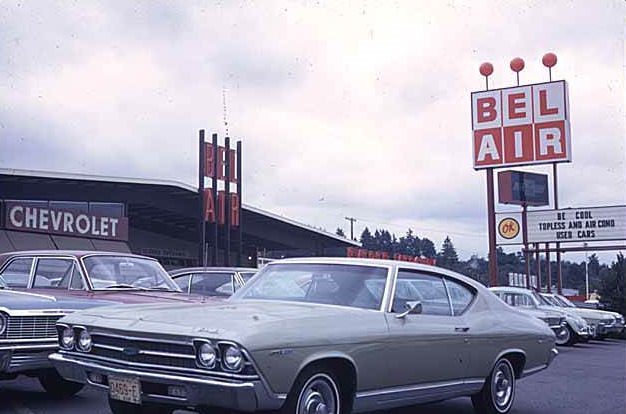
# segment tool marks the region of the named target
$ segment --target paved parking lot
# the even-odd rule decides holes
[[[550,368],[519,383],[515,404],[512,413],[537,414],[618,414],[626,412],[626,341],[608,340],[604,342],[594,342],[569,348],[560,348],[561,353]],[[109,413],[105,396],[100,392],[89,389],[83,391],[72,399],[63,401],[50,400],[40,389],[36,380],[26,378],[13,381],[0,382],[0,413],[35,414],[45,413],[50,414],[102,414]],[[444,402],[394,411],[393,414],[469,414],[473,412],[469,398],[460,398]]]

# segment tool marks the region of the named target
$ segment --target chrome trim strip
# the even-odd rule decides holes
[[[254,388],[253,382],[229,382],[212,379],[204,379],[192,377],[187,377],[170,374],[159,373],[155,373],[126,369],[115,368],[95,363],[69,357],[59,353],[54,353],[49,356],[50,360],[54,362],[75,364],[85,368],[99,369],[108,372],[112,372],[117,374],[135,376],[145,378],[150,378],[171,381],[175,381],[232,388]]]
[[[152,342],[161,344],[166,343],[170,344],[190,346],[193,347],[192,341],[187,342],[182,340],[180,341],[164,339],[160,339],[147,337],[138,337],[128,336],[121,334],[117,334],[108,332],[100,331],[96,329],[91,332],[91,336],[103,336],[132,341],[137,341]]]
[[[76,356],[99,361],[104,362],[131,367],[153,369],[163,371],[178,371],[182,373],[201,374],[201,375],[222,377],[237,380],[253,380],[260,378],[256,375],[247,375],[233,374],[224,372],[189,368],[150,364],[136,362],[132,362],[111,358],[95,355],[89,353],[67,352],[65,349],[58,353],[64,355]]]
[[[523,376],[525,376],[533,374],[541,371],[547,368],[548,366],[548,364],[544,364],[533,368],[527,369],[523,371]]]
[[[183,354],[162,352],[158,351],[139,350],[139,354],[154,356],[170,357],[174,358],[189,359],[195,359],[195,356]],[[97,348],[105,349],[118,352],[123,353],[124,348],[108,345],[102,344],[98,344],[94,343],[92,347]]]
[[[19,343],[27,343],[48,342],[52,342],[56,345],[58,341],[59,340],[55,337],[46,337],[48,338],[44,338],[22,339],[0,339],[0,345],[8,343],[8,344]]]
[[[55,350],[59,347],[58,346],[55,342],[55,344],[33,345],[22,345],[14,346],[16,345],[6,346],[0,346],[0,350],[11,350],[9,351],[18,350],[29,350],[48,349]]]
[[[9,316],[25,316],[42,317],[57,316],[60,318],[69,314],[74,311],[68,310],[58,309],[36,310],[10,310],[4,307],[0,307],[0,311],[4,312]],[[29,292],[25,292],[11,291],[12,293],[16,293],[23,294],[31,296],[35,294]],[[37,296],[43,296],[41,295],[36,295]]]
[[[430,383],[394,387],[367,391],[357,392],[354,398],[364,398],[382,395],[388,395],[406,392],[427,390],[441,388],[465,385],[476,385],[484,383],[485,379],[473,378],[468,378],[468,379]]]

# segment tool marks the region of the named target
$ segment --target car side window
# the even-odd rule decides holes
[[[467,287],[457,282],[450,279],[446,279],[446,284],[450,297],[454,315],[459,315],[463,313],[469,306],[473,300],[475,293]]]
[[[74,267],[74,262],[70,259],[48,258],[40,258],[37,262],[34,281],[33,288],[45,288],[66,289],[68,288]]]
[[[175,283],[180,287],[183,292],[188,292],[189,290],[189,283],[191,276],[191,274],[185,274],[185,275],[178,277],[174,278]]]
[[[405,311],[407,302],[414,301],[419,301],[422,305],[422,314],[429,315],[436,315],[451,316],[450,304],[442,277],[404,270],[400,270],[398,273],[392,308],[392,312],[400,313]]]
[[[3,270],[1,275],[6,284],[10,287],[19,288],[26,288],[28,285],[31,268],[33,260],[32,258],[19,258],[11,261],[7,267]]]
[[[190,293],[199,294],[209,296],[231,296],[233,293],[233,274],[229,273],[196,273],[192,275]]]

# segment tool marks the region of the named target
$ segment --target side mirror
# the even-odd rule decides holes
[[[408,301],[405,305],[406,309],[405,311],[395,316],[400,319],[405,317],[410,314],[421,314],[422,312],[422,303],[419,301]]]

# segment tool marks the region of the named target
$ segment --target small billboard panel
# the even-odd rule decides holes
[[[508,204],[534,206],[544,206],[549,204],[548,179],[547,174],[541,174],[518,171],[503,171],[498,173],[498,184],[499,202],[503,204]]]

